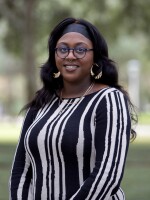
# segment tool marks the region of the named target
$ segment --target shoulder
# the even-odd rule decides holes
[[[120,95],[124,93],[120,91],[122,90],[120,90],[114,87],[112,87],[108,85],[103,84],[95,83],[93,90],[93,93],[96,93],[94,94],[99,93],[99,94],[104,93],[106,95],[110,93],[119,93]]]
[[[111,106],[125,104],[127,107],[128,101],[128,99],[126,95],[121,91],[113,87],[107,87],[105,88],[104,88],[96,92],[95,95],[98,96],[94,99],[96,99],[96,103],[98,106],[99,107],[103,108],[109,106],[107,105]]]
[[[31,107],[29,108],[28,109],[25,114],[24,120],[26,123],[26,121],[30,123],[34,120],[39,110]]]
[[[123,92],[113,87],[110,87],[108,86],[100,89],[95,93],[98,93],[96,94],[104,98],[108,96],[118,95],[119,96],[124,96]]]
[[[122,91],[118,90],[119,89],[109,87],[104,89],[100,92],[99,91],[99,95],[95,104],[95,108],[96,114],[97,116],[101,116],[106,117],[112,115],[116,116],[121,115],[124,113],[128,113],[129,109],[128,104],[128,100],[127,98]]]

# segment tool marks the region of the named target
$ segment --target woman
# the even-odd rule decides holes
[[[109,59],[107,45],[104,39],[95,26],[86,21],[81,19],[67,18],[58,24],[51,33],[49,40],[49,56],[47,61],[41,69],[41,78],[43,82],[43,88],[37,92],[35,97],[26,107],[28,110],[24,122],[20,139],[15,156],[10,181],[10,199],[37,199],[66,200],[107,200],[116,199],[123,200],[125,197],[120,185],[122,179],[128,148],[130,138],[135,136],[135,132],[131,128],[132,113],[133,107],[126,92],[118,84],[118,73],[114,63]]]

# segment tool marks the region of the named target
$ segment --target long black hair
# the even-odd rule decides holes
[[[56,90],[60,89],[63,87],[63,83],[61,75],[59,78],[55,79],[53,76],[54,73],[58,72],[55,61],[55,49],[57,42],[61,36],[63,31],[69,24],[78,23],[84,25],[87,29],[93,44],[94,54],[94,63],[101,67],[97,69],[95,69],[94,73],[99,73],[98,69],[99,70],[102,70],[103,76],[99,79],[95,80],[95,82],[97,82],[105,84],[111,86],[109,87],[114,87],[123,92],[127,99],[128,99],[130,110],[132,122],[137,122],[137,116],[135,112],[134,111],[134,107],[130,100],[128,94],[121,85],[118,84],[118,72],[115,64],[110,58],[109,60],[108,48],[107,44],[104,38],[99,31],[94,25],[87,21],[82,19],[68,18],[67,18],[63,20],[52,30],[48,41],[48,45],[49,55],[47,61],[42,65],[40,75],[43,85],[41,89],[37,91],[35,96],[33,100],[24,107],[25,109],[30,108],[37,110],[39,109],[49,102]],[[134,138],[136,134],[134,130],[132,128],[131,133],[131,137]]]

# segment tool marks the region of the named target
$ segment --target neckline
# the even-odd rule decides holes
[[[106,87],[104,87],[100,89],[89,94],[87,94],[83,96],[84,98],[87,97],[94,95],[103,90],[105,90],[111,87],[108,86]],[[66,98],[62,98],[62,100],[71,100],[81,98],[80,96],[78,97],[74,97]],[[58,97],[60,100],[60,97],[55,90],[55,94],[57,98]]]

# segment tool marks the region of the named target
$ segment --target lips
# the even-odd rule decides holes
[[[67,71],[73,71],[77,69],[79,67],[76,65],[64,65],[64,67],[65,67]]]

